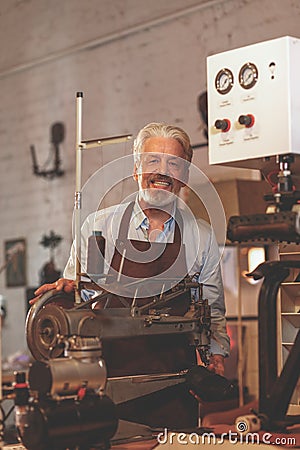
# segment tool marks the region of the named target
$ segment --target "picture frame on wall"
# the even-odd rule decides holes
[[[26,239],[22,238],[5,241],[4,246],[6,266],[6,287],[20,287],[26,285]]]

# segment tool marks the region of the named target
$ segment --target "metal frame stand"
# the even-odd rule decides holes
[[[107,145],[112,144],[126,142],[132,139],[132,135],[121,135],[91,140],[82,140],[82,116],[83,92],[77,92],[76,97],[76,170],[75,193],[74,207],[75,227],[75,251],[76,257],[75,264],[76,278],[75,299],[75,303],[77,304],[81,303],[80,287],[81,275],[81,220],[82,198],[82,151]]]
[[[249,276],[259,279],[264,277],[264,281],[259,294],[259,409],[258,413],[265,429],[280,429],[291,423],[299,423],[299,416],[286,416],[288,406],[300,374],[300,331],[299,331],[279,378],[277,374],[277,296],[280,285],[289,274],[291,268],[300,268],[300,261],[271,261],[259,265]]]

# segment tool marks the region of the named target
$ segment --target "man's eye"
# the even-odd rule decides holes
[[[179,168],[180,166],[180,162],[178,161],[171,161],[170,160],[169,165],[174,168]]]

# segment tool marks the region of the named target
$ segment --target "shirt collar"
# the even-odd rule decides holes
[[[139,204],[138,197],[136,197],[135,203],[133,209],[132,222],[136,230],[141,227],[142,228],[146,228],[146,230],[149,226],[148,219],[146,215]],[[164,230],[171,229],[173,222],[174,224],[175,218],[174,220],[176,209],[176,201],[174,201],[172,208],[171,215],[169,219],[164,223]]]

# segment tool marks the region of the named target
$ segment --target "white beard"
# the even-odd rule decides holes
[[[166,191],[162,189],[158,189],[150,188],[148,189],[140,189],[139,192],[139,198],[143,200],[150,206],[158,207],[162,207],[168,205],[176,200],[177,196],[171,192]]]

